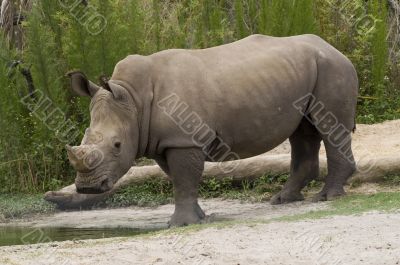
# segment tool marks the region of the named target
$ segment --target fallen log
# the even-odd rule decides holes
[[[55,203],[62,209],[77,208],[81,208],[89,207],[96,203],[104,200],[122,188],[131,185],[142,183],[147,180],[157,178],[168,180],[168,176],[164,173],[158,165],[133,167],[114,185],[113,189],[105,193],[99,194],[80,194],[76,192],[75,183],[58,191],[50,191],[45,194],[45,200]],[[264,154],[259,156],[241,160],[218,163],[205,162],[205,169],[202,177],[214,177],[218,179],[229,177],[236,181],[247,179],[253,179],[266,173],[275,174],[283,174],[287,173],[290,165],[290,154],[278,155],[268,155]]]
[[[218,163],[206,162],[203,178],[208,178],[213,177],[217,179],[222,179],[228,177],[235,181],[254,179],[266,174],[277,175],[289,173],[290,163],[290,154],[273,155],[264,154],[241,160]],[[104,200],[122,188],[135,184],[142,183],[147,180],[157,178],[168,180],[168,176],[156,165],[149,166],[133,167],[116,183],[111,191],[101,194],[80,194],[76,192],[76,188],[74,184],[66,187],[58,191],[50,191],[45,194],[45,199],[56,204],[63,209],[89,207],[99,202]],[[359,156],[357,160],[358,170],[348,182],[374,182],[378,181],[387,175],[400,173],[400,156],[390,156],[374,158]],[[320,157],[320,176],[326,175],[327,168],[326,157]]]

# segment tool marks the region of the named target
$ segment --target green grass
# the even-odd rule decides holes
[[[275,176],[266,175],[254,181],[246,181],[239,183],[233,183],[231,179],[218,180],[214,178],[207,179],[200,187],[200,196],[203,198],[213,198],[236,199],[243,201],[256,202],[268,201],[272,195],[279,190],[287,178],[287,175]],[[118,192],[104,202],[98,204],[93,208],[112,208],[132,206],[156,206],[171,203],[173,203],[173,188],[171,183],[160,179],[155,178],[139,185],[130,186],[123,189]],[[52,204],[45,202],[42,194],[37,194],[33,195],[20,193],[15,195],[5,194],[0,195],[0,219],[7,219],[27,217],[36,214],[54,212],[55,208]]]
[[[176,228],[160,231],[153,231],[139,236],[150,237],[157,235],[180,234],[195,232],[207,228],[223,229],[238,225],[254,226],[260,224],[264,224],[274,222],[292,222],[310,219],[318,219],[338,215],[348,215],[359,214],[371,211],[389,212],[400,210],[400,192],[384,192],[371,195],[351,195],[337,200],[330,203],[329,208],[325,210],[313,211],[307,213],[280,217],[267,220],[246,220],[220,221],[220,222]],[[54,207],[43,201],[39,195],[0,195],[0,214],[8,214],[10,219],[12,217],[23,217],[34,213],[39,214],[48,213],[54,211]],[[94,243],[99,244],[104,241]],[[129,240],[127,238],[120,240]]]
[[[383,192],[375,194],[367,195],[355,195],[344,197],[335,201],[333,201],[332,205],[336,210],[339,214],[343,214],[360,213],[372,210],[384,211],[388,211],[396,209],[400,209],[400,192]]]
[[[400,175],[394,174],[390,175],[388,175],[383,178],[383,183],[381,184],[388,186],[399,186],[400,184]]]
[[[400,192],[383,192],[379,193],[370,195],[352,195],[341,198],[331,202],[329,209],[325,210],[313,211],[306,213],[297,215],[281,217],[275,220],[282,221],[296,221],[306,219],[316,219],[336,215],[346,215],[359,214],[364,213],[370,211],[391,211],[400,210]]]
[[[325,210],[312,211],[307,213],[280,217],[267,220],[238,220],[222,221],[213,223],[192,225],[184,227],[173,228],[168,230],[164,230],[151,232],[144,235],[140,235],[138,236],[149,237],[174,234],[182,234],[196,232],[208,228],[222,229],[231,227],[237,225],[245,225],[251,227],[260,224],[265,224],[273,222],[292,222],[310,219],[318,219],[338,215],[348,215],[359,214],[371,211],[390,212],[400,210],[400,192],[385,192],[372,195],[363,195],[363,194],[344,197],[330,203],[329,209]],[[123,238],[124,242],[130,238]]]
[[[165,183],[160,182],[156,185],[152,185],[151,183],[147,183],[140,185],[127,187],[118,192],[111,197],[107,199],[104,203],[99,204],[98,207],[111,207],[109,208],[123,207],[135,205],[138,206],[156,206],[174,202],[173,201],[172,192],[172,187],[170,183],[164,182]]]
[[[150,233],[145,236],[150,236],[162,234],[181,233],[195,232],[209,227],[219,229],[230,227],[236,225],[242,225],[253,226],[258,224],[262,224],[274,222],[292,222],[310,219],[318,219],[338,215],[348,215],[359,214],[371,211],[390,212],[400,210],[400,192],[385,192],[372,195],[352,195],[341,198],[330,203],[329,209],[325,210],[311,211],[307,213],[280,217],[267,220],[252,220],[224,221],[216,223],[197,225],[193,225],[185,227],[176,228],[165,231],[158,231]]]
[[[17,219],[26,217],[31,216],[37,214],[44,214],[56,211],[55,210],[55,206],[43,200],[43,195],[39,194],[32,195],[28,194],[0,194],[0,222],[4,220],[10,220],[15,218]]]
[[[280,190],[287,177],[286,175],[278,176],[272,176],[266,175],[254,181],[246,181],[239,183],[234,183],[232,179],[218,180],[214,178],[208,179],[201,185],[200,194],[202,198],[212,198],[235,199],[248,202],[267,202],[273,194]],[[279,218],[277,219],[288,221],[309,218],[314,219],[334,215],[341,215],[356,214],[372,210],[385,211],[396,209],[400,209],[400,192],[382,192],[372,195],[350,195],[339,199],[330,203],[330,208],[326,210],[316,211],[298,215]],[[108,208],[125,207],[133,205],[142,206],[156,206],[169,203],[173,203],[173,189],[171,183],[155,179],[139,185],[127,187],[96,207]],[[16,218],[23,218],[38,214],[44,214],[56,211],[54,205],[46,202],[41,194],[0,194],[0,221]],[[387,176],[383,185],[390,187],[396,186],[400,184],[398,176]],[[309,186],[305,188],[305,192],[314,192],[321,187],[321,183],[313,181]]]
[[[268,201],[272,195],[279,191],[284,183],[287,179],[287,175],[268,175],[266,174],[253,181],[234,182],[231,177],[221,180],[214,178],[207,178],[201,185],[199,191],[201,198],[207,198],[237,199],[242,201],[253,202],[259,202]],[[100,206],[115,207],[123,207],[132,205],[145,206],[155,206],[173,202],[173,189],[172,184],[161,179],[153,179],[142,184],[125,188],[120,191]],[[313,181],[310,186],[320,185]]]

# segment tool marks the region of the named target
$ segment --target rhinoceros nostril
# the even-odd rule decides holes
[[[111,180],[107,179],[106,179],[102,181],[100,187],[100,189],[104,192],[111,190],[113,185]]]

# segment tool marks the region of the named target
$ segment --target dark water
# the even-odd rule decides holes
[[[16,227],[0,227],[0,246],[31,244],[46,243],[50,242],[72,240],[95,239],[115,237],[125,237],[148,233],[148,231],[134,229],[112,228],[98,228],[94,229],[76,228],[38,228]]]

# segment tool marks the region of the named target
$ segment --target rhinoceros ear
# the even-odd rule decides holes
[[[129,96],[129,94],[126,89],[119,85],[112,82],[113,81],[108,81],[107,84],[106,89],[110,91],[113,95],[114,98],[119,101],[127,101]]]
[[[72,90],[78,95],[81,96],[88,96],[93,97],[100,88],[99,86],[88,80],[84,73],[83,73],[79,71],[75,71],[67,73],[67,76],[70,77]]]

